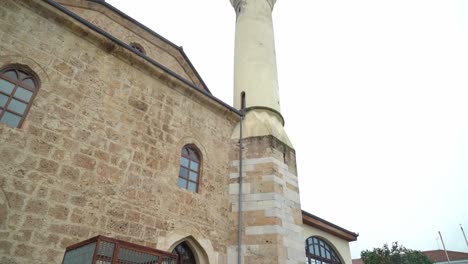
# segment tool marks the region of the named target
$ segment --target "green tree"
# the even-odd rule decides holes
[[[419,251],[408,249],[401,245],[398,245],[398,242],[393,242],[391,248],[386,244],[381,248],[375,248],[371,251],[365,250],[361,252],[361,258],[365,264],[432,264],[431,260],[426,256]]]

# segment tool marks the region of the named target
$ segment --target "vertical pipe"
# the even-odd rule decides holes
[[[440,231],[438,231],[439,235],[441,239],[442,244],[447,258],[447,260],[449,264],[451,263],[446,249],[442,236]]]
[[[460,227],[464,237],[467,247],[468,247],[468,241],[463,228],[461,224],[460,223]]]
[[[238,209],[238,255],[237,260],[238,258],[238,264],[242,264],[242,227],[242,190],[243,158],[243,122],[245,115],[245,92],[241,92],[241,115],[240,124],[239,147],[239,186]]]

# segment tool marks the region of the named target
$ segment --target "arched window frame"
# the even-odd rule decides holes
[[[142,54],[145,54],[146,56],[145,48],[144,50],[143,46],[138,43],[134,42],[133,42],[129,44],[132,48]]]
[[[318,263],[325,264],[342,264],[341,258],[332,245],[323,239],[319,237],[315,236],[310,236],[312,237],[307,238],[305,242],[306,260],[308,264],[314,264]]]
[[[199,187],[201,172],[202,158],[201,153],[197,147],[192,144],[188,144],[183,147],[181,151],[178,181],[177,185],[182,188],[186,189],[190,191],[198,193],[199,191]]]
[[[15,64],[6,66],[0,69],[0,123],[4,123],[12,127],[21,128],[31,107],[40,85],[39,79],[35,73],[28,67],[24,65]],[[11,121],[7,121],[8,116],[9,117],[19,118],[19,121],[14,125]]]

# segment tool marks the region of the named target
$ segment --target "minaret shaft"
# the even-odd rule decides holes
[[[246,107],[268,107],[280,113],[275,49],[272,16],[272,8],[271,3],[266,0],[248,0],[238,2],[236,8],[237,20],[236,24],[235,51],[234,90],[234,106],[240,109],[240,94],[244,91],[247,96]]]
[[[304,263],[305,255],[302,233],[302,218],[295,157],[295,153],[284,129],[284,121],[280,111],[275,50],[272,17],[272,10],[276,0],[231,0],[237,14],[235,52],[235,79],[234,104],[236,108],[241,108],[241,93],[245,91],[246,107],[245,116],[233,131],[232,138],[233,149],[237,152],[230,155],[234,158],[229,171],[238,173],[230,174],[229,192],[231,199],[231,212],[239,227],[238,244],[232,244],[228,249],[228,264],[240,263],[245,264],[299,264]],[[241,128],[243,140],[239,141]]]
[[[244,121],[244,128],[243,132],[245,138],[272,135],[287,145],[293,147],[283,127],[284,121],[280,111],[279,95],[275,49],[272,16],[272,11],[276,0],[230,0],[237,14],[236,27],[235,54],[234,81],[234,105],[237,109],[241,107],[241,93],[245,92],[247,112]],[[233,132],[232,138],[239,138],[239,125]]]

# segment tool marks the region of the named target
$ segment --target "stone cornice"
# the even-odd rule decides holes
[[[244,2],[248,0],[230,0],[231,3],[235,10],[237,10],[237,8],[241,2]],[[276,2],[276,0],[264,0],[268,2],[271,7],[272,11],[273,9],[273,8]],[[253,0],[256,1],[262,1],[260,0]]]

